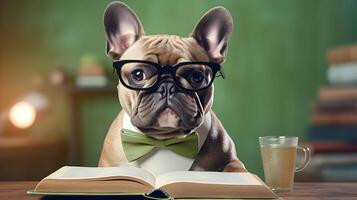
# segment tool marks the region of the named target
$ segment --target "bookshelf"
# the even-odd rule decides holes
[[[117,98],[117,90],[115,85],[111,83],[104,87],[78,87],[73,84],[60,87],[60,91],[66,94],[69,100],[70,104],[70,134],[68,150],[69,162],[70,165],[82,165],[82,151],[81,153],[82,145],[82,119],[80,111],[82,100],[86,98],[94,98],[104,96],[110,97]]]
[[[52,136],[38,137],[31,135],[15,135],[11,134],[5,135],[0,135],[0,164],[0,180],[12,180],[10,181],[19,180],[23,181],[26,180],[39,180],[66,164],[67,160],[66,151],[67,144],[64,138]]]

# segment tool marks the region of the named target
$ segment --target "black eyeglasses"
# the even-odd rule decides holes
[[[113,66],[116,70],[120,80],[122,84],[126,87],[130,89],[137,90],[148,90],[155,87],[160,83],[162,79],[166,78],[165,74],[170,74],[178,87],[185,90],[193,91],[197,91],[207,89],[212,84],[217,72],[219,71],[220,75],[217,75],[224,77],[220,64],[216,63],[208,62],[184,62],[178,63],[172,66],[161,66],[160,64],[148,61],[142,60],[122,60],[113,62]]]

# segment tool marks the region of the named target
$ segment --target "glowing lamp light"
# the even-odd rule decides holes
[[[31,91],[25,95],[18,101],[9,108],[4,111],[0,111],[0,135],[6,130],[9,132],[16,132],[17,129],[27,129],[34,125],[35,122],[41,120],[41,116],[45,116],[42,114],[45,114],[49,105],[48,99],[42,94],[36,91]],[[16,129],[11,129],[6,129],[6,124],[10,122]]]
[[[36,118],[36,111],[34,107],[29,103],[22,101],[20,101],[12,106],[9,112],[9,119],[12,124],[18,128],[20,128],[24,129],[30,127],[34,122]]]

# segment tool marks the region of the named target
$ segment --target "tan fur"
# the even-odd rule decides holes
[[[144,36],[136,42],[122,55],[122,59],[137,59],[148,60],[162,64],[172,65],[178,62],[197,60],[207,60],[208,58],[204,53],[203,49],[199,47],[193,38],[183,38],[176,36],[158,35],[156,36]],[[245,171],[244,165],[233,155],[229,153],[235,150],[234,145],[226,132],[220,132],[215,130],[222,130],[216,127],[221,127],[222,126],[214,114],[212,114],[214,121],[208,138],[204,145],[209,147],[203,149],[199,154],[191,169],[196,170],[202,169],[205,170],[213,170],[218,169],[228,171]],[[118,166],[127,163],[121,144],[121,140],[120,131],[122,127],[123,112],[122,110],[113,122],[106,137],[99,163],[99,166]],[[135,106],[132,102],[136,102],[137,92],[126,88],[119,83],[118,86],[118,95],[123,109],[130,115]],[[207,104],[205,112],[211,111],[212,99]],[[218,150],[226,148],[226,152],[220,152],[217,156]],[[209,92],[213,92],[213,87],[209,89]],[[228,145],[227,148],[223,145]],[[222,166],[219,166],[220,162]],[[214,159],[219,159],[215,161]]]
[[[98,166],[102,167],[113,166],[119,166],[128,162],[125,156],[124,151],[121,145],[117,145],[122,143],[121,142],[121,137],[120,130],[122,129],[123,115],[124,115],[123,111],[121,111],[112,123],[110,127],[107,135],[105,139]]]
[[[151,61],[159,64],[163,66],[174,65],[180,62],[191,61],[206,61],[220,63],[224,62],[227,49],[227,45],[228,39],[232,30],[232,18],[227,10],[222,7],[213,8],[204,15],[194,29],[190,37],[183,37],[172,35],[158,35],[146,36],[141,23],[134,12],[125,4],[118,2],[112,2],[106,9],[104,16],[104,21],[107,39],[107,52],[108,56],[114,59],[126,60],[130,59]],[[190,169],[191,170],[224,171],[246,171],[244,165],[239,161],[237,157],[234,143],[223,127],[220,121],[211,109],[213,100],[214,85],[203,91],[194,93],[195,100],[197,105],[194,109],[199,111],[204,117],[199,119],[207,121],[196,121],[202,125],[195,127],[199,129],[204,125],[208,130],[207,137],[201,142],[202,146],[195,159]],[[125,113],[131,117],[135,114],[144,112],[138,112],[139,108],[145,111],[151,111],[144,106],[138,105],[140,92],[126,88],[119,82],[117,87],[119,100],[123,110],[118,115],[112,124],[105,139],[102,151],[98,165],[102,167],[113,166],[119,166],[128,163],[121,144],[121,136],[120,132],[123,127],[123,118]],[[184,135],[175,128],[173,132],[158,132],[157,135],[149,135],[157,139],[165,139]],[[184,100],[189,99],[194,97],[190,96],[185,96]],[[220,32],[226,34],[216,34]]]
[[[132,59],[141,60],[146,60],[158,63],[162,65],[173,65],[179,62],[192,61],[210,61],[204,50],[197,44],[196,40],[190,37],[185,38],[173,35],[154,35],[152,36],[143,36],[131,46],[126,50],[120,59],[123,60],[128,60]],[[130,117],[136,105],[132,102],[137,102],[138,92],[129,89],[125,87],[119,83],[117,87],[118,89],[118,96],[122,107]],[[204,110],[206,111],[210,110],[211,106],[211,102],[209,102]],[[213,87],[207,89],[207,93],[212,93]]]

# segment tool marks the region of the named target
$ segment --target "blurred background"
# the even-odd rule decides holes
[[[258,137],[265,135],[298,135],[301,142],[313,149],[312,163],[304,172],[297,174],[297,179],[303,181],[319,180],[326,181],[357,181],[357,87],[352,85],[357,84],[357,46],[352,45],[357,42],[357,0],[272,0],[268,1],[244,0],[207,1],[127,0],[127,4],[137,13],[147,34],[159,34],[163,33],[187,36],[201,16],[210,8],[221,5],[230,11],[234,19],[234,31],[230,41],[227,61],[223,66],[227,79],[216,79],[214,109],[226,129],[236,143],[239,157],[250,171],[263,177]],[[105,38],[102,22],[103,9],[111,1],[29,0],[25,1],[1,0],[0,8],[0,180],[38,180],[63,165],[97,166],[103,140],[112,121],[121,109],[115,89],[118,80],[112,72],[111,61],[105,54]]]

